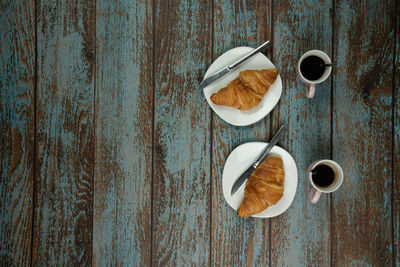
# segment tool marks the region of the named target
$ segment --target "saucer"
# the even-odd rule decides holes
[[[224,197],[227,202],[234,210],[238,209],[244,197],[244,190],[245,186],[243,185],[235,195],[231,197],[231,189],[234,183],[237,179],[256,159],[259,154],[269,143],[257,142],[250,142],[241,145],[235,148],[228,157],[225,163],[222,179],[223,193]],[[268,218],[278,216],[289,208],[295,196],[298,182],[298,175],[296,163],[291,155],[284,149],[278,146],[274,146],[269,154],[272,156],[277,156],[281,158],[283,162],[283,167],[285,172],[284,189],[284,193],[281,199],[276,204],[269,207],[259,214],[252,215],[252,217],[263,218]]]
[[[282,92],[282,82],[279,73],[276,80],[271,86],[258,106],[250,110],[245,111],[241,111],[234,108],[214,104],[210,99],[211,95],[217,92],[238,76],[240,71],[247,70],[256,70],[272,68],[276,68],[268,58],[262,54],[258,53],[244,62],[240,65],[213,83],[204,88],[203,91],[208,103],[213,110],[220,118],[233,125],[238,126],[245,126],[253,124],[268,115],[280,99]],[[233,63],[244,56],[249,53],[254,49],[250,47],[237,47],[226,52],[216,59],[209,68],[206,73],[204,79]]]

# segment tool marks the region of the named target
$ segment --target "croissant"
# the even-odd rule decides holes
[[[249,70],[241,71],[238,77],[229,83],[228,85],[212,95],[210,99],[215,104],[233,107],[242,111],[251,109],[259,105],[263,97],[277,78],[278,72],[276,69],[265,69],[263,70]]]
[[[270,206],[273,205],[279,201],[283,195],[284,189],[284,182],[285,172],[284,174],[282,159],[278,157],[271,156],[265,160],[252,172],[247,181],[244,194],[244,198],[240,206],[237,211],[238,216],[243,217],[247,217],[262,212]]]

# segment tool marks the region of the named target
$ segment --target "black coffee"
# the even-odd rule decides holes
[[[325,165],[321,164],[323,165],[319,165],[312,170],[312,179],[315,185],[319,186],[320,187],[327,187],[331,185],[334,181],[335,175],[334,170],[329,166]]]
[[[300,70],[302,74],[306,79],[311,80],[318,80],[322,76],[325,71],[325,64],[323,60],[320,57],[316,56],[308,56],[301,62],[300,66]]]

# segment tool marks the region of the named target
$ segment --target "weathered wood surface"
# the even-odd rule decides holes
[[[154,90],[154,131],[153,202],[152,227],[153,232],[152,243],[152,262],[154,266],[177,265],[187,266],[191,265],[200,266],[209,265],[210,222],[210,108],[205,104],[202,92],[198,90],[198,83],[201,79],[203,72],[211,62],[211,50],[210,45],[212,34],[211,2],[196,0],[171,0],[169,1],[156,1],[154,43],[155,41],[154,68],[155,85]]]
[[[35,60],[34,1],[29,1],[0,2],[0,51],[1,55],[0,70],[0,168],[0,266],[30,266],[33,203],[34,147],[34,124]]]
[[[330,210],[329,199],[328,195],[323,195],[317,204],[311,204],[309,200],[310,186],[306,178],[306,170],[309,164],[318,159],[330,158],[331,144],[331,89],[330,78],[322,84],[318,85],[313,99],[308,99],[305,95],[305,86],[296,76],[295,67],[300,57],[309,50],[316,49],[324,51],[331,56],[332,20],[330,15],[331,1],[308,1],[304,2],[287,0],[282,1],[274,1],[274,52],[273,56],[275,64],[280,71],[283,83],[283,93],[279,103],[273,112],[273,133],[284,123],[288,126],[288,133],[281,142],[283,148],[287,150],[295,159],[298,170],[298,185],[295,198],[290,208],[282,215],[272,219],[271,232],[271,266],[330,266]]]
[[[16,1],[0,2],[1,63],[0,68],[0,161],[0,265],[86,265],[162,266],[167,265],[268,266],[400,266],[399,242],[400,238],[400,50],[399,31],[400,9],[398,1],[293,0],[255,1],[146,0],[142,1]],[[221,184],[223,166],[228,155],[234,148],[245,142],[269,139],[282,123],[289,125],[289,133],[279,144],[295,157],[299,173],[298,190],[292,206],[281,216],[267,220],[237,218],[235,213],[224,201]],[[208,67],[216,57],[236,46],[256,46],[270,38],[274,46],[266,51],[279,70],[283,81],[282,98],[271,114],[261,121],[249,127],[231,127],[211,111],[197,87]],[[324,195],[316,206],[309,203],[310,188],[305,178],[305,170],[312,161],[321,158],[334,158],[344,167],[345,179],[341,189],[330,196]],[[309,49],[320,49],[327,52],[336,64],[331,79],[318,86],[314,100],[305,99],[305,86],[295,77],[295,66],[300,56]]]
[[[39,1],[37,9],[37,89],[37,173],[35,197],[33,259],[33,265],[90,265],[92,254],[92,222],[94,154],[94,128],[93,124],[94,106],[95,26],[95,8],[94,1]]]
[[[336,1],[335,12],[334,38],[335,42],[334,57],[337,66],[334,72],[333,111],[333,138],[332,157],[343,167],[345,176],[343,185],[332,197],[332,258],[334,266],[392,266],[393,254],[391,217],[392,195],[392,95],[394,28],[395,1]]]
[[[395,50],[393,79],[393,100],[394,104],[393,109],[393,156],[393,164],[392,162],[393,170],[393,183],[392,187],[393,191],[393,195],[392,212],[393,216],[392,220],[393,230],[393,260],[395,266],[400,266],[400,249],[399,245],[400,241],[400,33],[400,6],[398,0],[396,4],[397,9],[394,15],[396,25],[395,27],[396,31],[394,36],[395,40]]]
[[[96,83],[95,122],[96,128],[94,190],[93,252],[93,264],[97,266],[145,266],[150,264],[151,203],[152,145],[152,24],[152,8],[151,1],[106,1],[97,1],[96,52]]]
[[[237,127],[227,124],[215,114],[212,114],[212,177],[211,236],[211,265],[216,266],[257,266],[269,264],[269,220],[255,220],[250,218],[244,219],[237,216],[235,211],[225,202],[222,191],[222,172],[226,158],[233,149],[244,142],[266,140],[269,131],[269,116],[254,125],[249,127]],[[214,10],[214,25],[213,60],[228,50],[238,46],[250,46],[255,47],[271,38],[271,4],[257,1],[220,1],[216,0]],[[271,48],[267,50],[269,55]]]

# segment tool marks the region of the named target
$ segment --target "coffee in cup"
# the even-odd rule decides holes
[[[316,84],[321,83],[326,80],[329,76],[331,72],[332,68],[332,62],[327,54],[319,50],[310,50],[303,55],[298,62],[296,70],[298,76],[306,85],[306,94],[308,98],[312,98],[315,93],[315,88]]]
[[[308,168],[307,173],[307,177],[312,187],[311,188],[310,199],[312,203],[317,203],[322,193],[331,193],[337,190],[341,185],[343,181],[344,177],[343,170],[337,162],[331,160],[325,159],[314,161]]]

